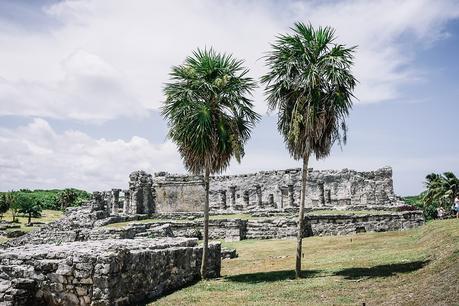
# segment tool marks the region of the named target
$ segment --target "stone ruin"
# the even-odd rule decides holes
[[[0,245],[0,305],[24,306],[35,305],[69,305],[73,306],[98,305],[141,305],[172,291],[191,284],[200,279],[200,264],[203,250],[196,238],[178,237],[173,236],[170,231],[153,230],[142,237],[119,237],[111,238],[107,235],[97,234],[109,218],[110,202],[104,197],[104,193],[95,193],[93,199],[81,207],[67,209],[64,217],[27,234]],[[221,254],[220,242],[210,243],[207,276],[216,277],[220,276]]]
[[[118,189],[102,192],[94,192],[92,199],[81,207],[68,209],[63,218],[20,237],[8,241],[0,246],[0,305],[133,305],[143,303],[198,280],[202,248],[196,241],[202,238],[202,210],[204,198],[204,184],[201,176],[172,175],[162,172],[151,175],[143,171],[135,171],[129,177],[129,187],[125,190]],[[403,202],[394,194],[391,168],[383,168],[372,172],[359,172],[345,169],[340,171],[310,171],[307,189],[307,206],[309,210],[332,209],[384,209],[378,214],[309,214],[305,216],[303,237],[327,235],[343,235],[374,231],[402,230],[419,226],[425,222],[421,211],[399,211]],[[248,220],[228,217],[210,220],[209,235],[212,240],[273,239],[295,238],[297,230],[296,214],[300,198],[301,169],[293,169],[241,175],[212,177],[210,194],[211,214],[227,215],[242,212],[251,216]],[[220,276],[221,259],[235,256],[235,251],[221,250],[220,243],[212,243],[210,249],[208,277]],[[123,227],[105,227],[106,224],[133,221]]]
[[[110,214],[142,214],[180,212],[202,212],[205,195],[203,177],[190,175],[174,175],[164,172],[158,172],[153,176],[143,171],[135,171],[129,175],[129,190],[114,189],[102,193],[102,197],[110,204],[106,208]],[[301,169],[286,169],[288,170],[265,171],[249,174],[225,176],[212,176],[210,182],[210,210],[217,212],[240,212],[258,210],[281,210],[298,208],[300,202],[301,184]],[[402,205],[401,199],[394,194],[391,167],[385,167],[375,171],[361,172],[345,169],[339,171],[331,170],[317,170],[309,169],[309,176],[307,184],[307,192],[305,204],[307,208],[350,209],[381,208]]]
[[[203,249],[197,245],[197,239],[177,238],[148,239],[148,238],[132,240],[102,240],[56,244],[30,245],[9,248],[0,252],[0,305],[138,305],[200,279],[200,265]],[[210,244],[208,276],[218,277],[220,273],[220,244]]]

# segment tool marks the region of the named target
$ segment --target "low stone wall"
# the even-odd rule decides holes
[[[202,247],[197,247],[197,239],[177,238],[165,238],[161,239],[138,239],[134,240],[124,239],[65,243],[60,245],[20,246],[0,251],[0,305],[132,305],[156,298],[167,292],[192,283],[199,278],[200,262],[202,254]],[[219,277],[221,263],[220,244],[210,244],[208,271],[209,277]]]
[[[248,220],[246,227],[246,239],[280,239],[296,237],[298,228],[297,227],[297,221],[293,218],[269,218],[261,220]],[[304,237],[308,236],[303,234],[303,238]]]
[[[424,224],[424,218],[421,211],[396,212],[392,212],[369,215],[305,215],[305,229],[302,237],[333,235],[343,235],[367,232],[396,231],[416,227]],[[235,241],[247,239],[275,239],[294,238],[297,234],[297,216],[283,214],[276,217],[267,217],[247,220],[233,219],[209,220],[209,239],[218,240]],[[135,223],[123,228],[97,228],[92,231],[87,239],[131,239],[141,237],[189,237],[202,239],[202,221],[195,220],[193,221],[163,221],[147,223]]]
[[[410,211],[408,212],[391,213],[368,215],[350,215],[352,216],[340,215],[307,216],[305,220],[307,226],[308,236],[344,235],[365,232],[380,232],[402,230],[417,227],[423,225],[425,221],[422,211]]]
[[[112,239],[131,239],[141,237],[182,237],[202,239],[202,234],[203,222],[196,220],[194,221],[159,221],[148,223],[134,223],[128,226],[120,228],[113,228],[107,227],[97,228],[91,231],[87,239],[93,240]],[[209,220],[209,238],[215,240],[238,241],[245,238],[246,221],[238,219],[225,219],[221,220]]]
[[[412,228],[423,225],[425,221],[421,211],[407,211],[409,212],[390,213],[367,215],[311,215],[305,216],[305,230],[302,237],[316,236],[339,235],[343,235],[367,232],[378,232],[402,230]],[[268,239],[291,238],[296,237],[297,229],[297,222],[292,215],[290,218],[269,218],[258,220],[250,220],[247,222],[246,235],[246,239]]]

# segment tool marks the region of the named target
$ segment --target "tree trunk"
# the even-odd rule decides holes
[[[32,223],[31,222],[31,213],[29,213],[28,216],[28,224]]]
[[[207,279],[207,272],[208,250],[208,235],[209,213],[209,179],[210,173],[209,169],[206,169],[205,172],[204,182],[205,184],[205,192],[204,215],[204,227],[203,244],[203,248],[201,268],[201,278],[203,279]]]
[[[300,208],[299,206],[298,224],[297,241],[296,260],[295,275],[296,279],[301,278],[301,271],[302,249],[302,242],[304,227],[304,211],[306,192],[306,185],[307,181],[308,169],[309,154],[306,154],[303,158],[302,186],[301,195]]]

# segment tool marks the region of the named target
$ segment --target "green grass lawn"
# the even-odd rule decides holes
[[[422,227],[408,231],[380,233],[368,233],[349,236],[319,237],[305,238],[303,244],[303,273],[305,278],[298,280],[293,279],[295,240],[247,240],[222,244],[238,249],[239,258],[222,261],[222,277],[218,279],[203,281],[160,299],[150,305],[361,305],[365,303],[369,305],[459,305],[459,220],[451,220],[433,221]]]
[[[62,211],[50,210],[43,210],[40,218],[31,218],[32,223],[33,222],[43,222],[47,223],[52,222],[62,217],[63,213]],[[20,229],[27,232],[31,231],[38,228],[39,227],[30,227],[26,226],[26,225],[28,221],[28,217],[24,215],[20,214],[17,218],[19,221]],[[12,221],[12,215],[10,210],[3,215],[3,220]]]

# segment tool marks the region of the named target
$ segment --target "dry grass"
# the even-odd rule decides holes
[[[42,213],[41,217],[37,218],[31,218],[32,223],[33,222],[42,222],[47,223],[52,222],[62,217],[63,213],[64,212],[53,210],[43,210]],[[19,222],[18,224],[21,226],[20,229],[26,232],[29,232],[35,229],[37,229],[37,227],[30,227],[26,226],[26,225],[28,221],[28,217],[20,214],[17,218]],[[8,221],[12,221],[12,215],[10,210],[3,215],[3,219]],[[0,243],[2,242],[0,239]]]
[[[304,253],[303,270],[305,278],[298,280],[293,279],[295,240],[248,240],[223,244],[237,249],[240,258],[222,261],[222,278],[195,284],[156,301],[154,305],[336,305],[382,305],[458,305],[459,298],[459,220],[455,220],[434,221],[421,228],[406,231],[382,233],[369,233],[350,236],[326,237],[313,237],[304,239],[303,248]]]

